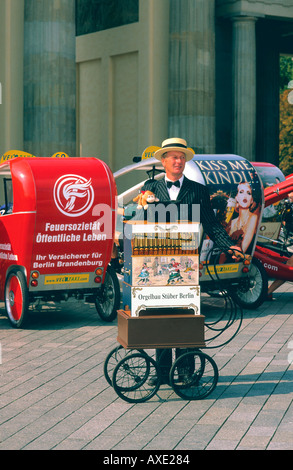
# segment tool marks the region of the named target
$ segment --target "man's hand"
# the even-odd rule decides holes
[[[244,258],[245,256],[242,251],[240,247],[236,245],[237,246],[231,246],[229,250],[228,249],[228,253],[232,255],[232,258],[238,261]]]

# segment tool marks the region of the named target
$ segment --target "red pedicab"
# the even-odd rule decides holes
[[[286,264],[289,259],[293,254],[290,248],[293,244],[292,238],[293,228],[293,205],[290,199],[287,199],[289,193],[293,192],[293,177],[291,175],[278,184],[265,188],[264,192],[265,200],[265,209],[277,205],[276,213],[274,219],[278,221],[278,231],[275,230],[275,237],[267,237],[260,234],[255,250],[254,255],[263,265],[269,278],[279,279],[286,281],[293,281],[293,267]],[[263,222],[263,226],[265,229],[265,222]]]
[[[23,326],[27,318],[29,305],[39,300],[66,300],[70,297],[83,298],[95,303],[99,315],[105,320],[110,321],[115,318],[119,302],[119,285],[116,274],[110,265],[115,229],[115,208],[116,186],[111,172],[105,163],[95,158],[14,158],[0,165],[0,200],[1,204],[0,229],[0,300],[4,302],[7,315],[12,326],[17,327]]]

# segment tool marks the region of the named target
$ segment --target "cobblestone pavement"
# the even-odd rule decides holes
[[[25,329],[12,329],[4,315],[4,305],[0,303],[0,344],[1,348],[0,381],[0,450],[81,450],[178,450],[253,450],[284,450],[293,448],[293,308],[293,286],[285,283],[277,293],[274,302],[266,302],[255,311],[245,310],[243,324],[236,337],[227,344],[206,352],[214,358],[219,369],[219,380],[216,388],[207,398],[197,401],[185,401],[175,394],[169,386],[162,386],[154,397],[147,402],[131,404],[119,398],[112,387],[105,381],[103,366],[106,355],[116,344],[117,322],[108,324],[99,319],[94,306],[73,300],[60,304],[45,304],[41,311],[32,313],[30,325]]]

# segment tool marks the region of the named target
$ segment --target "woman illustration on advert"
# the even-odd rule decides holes
[[[233,240],[237,241],[237,243],[241,248],[244,254],[246,253],[252,242],[257,229],[259,216],[259,205],[253,200],[252,191],[250,184],[246,182],[238,184],[237,192],[235,199],[236,203],[235,210],[239,214],[238,217],[232,220],[228,233]]]

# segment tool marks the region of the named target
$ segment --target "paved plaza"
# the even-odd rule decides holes
[[[245,310],[243,323],[239,333],[231,342],[206,352],[214,358],[219,369],[219,380],[216,388],[206,399],[198,401],[184,401],[166,385],[162,386],[154,397],[147,402],[131,404],[119,398],[112,387],[105,381],[103,366],[106,355],[117,343],[117,320],[109,324],[100,320],[93,305],[74,300],[58,304],[47,304],[32,313],[30,325],[25,329],[12,329],[4,315],[4,306],[0,303],[0,337],[1,353],[0,376],[0,450],[102,450],[106,451],[135,450],[276,450],[293,450],[293,284],[286,283],[277,291],[274,302],[266,302],[255,311]]]

